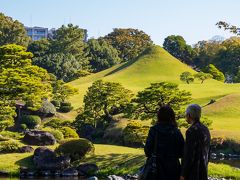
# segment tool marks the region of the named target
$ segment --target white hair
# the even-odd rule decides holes
[[[189,115],[192,119],[196,120],[200,120],[201,114],[201,107],[197,104],[192,104],[188,106],[186,110],[186,115]]]

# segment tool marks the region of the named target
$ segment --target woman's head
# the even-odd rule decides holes
[[[173,110],[169,105],[166,105],[164,106],[159,109],[157,114],[158,122],[161,123],[163,122],[164,123],[170,124],[176,126],[177,126],[176,120],[175,118],[175,114]]]

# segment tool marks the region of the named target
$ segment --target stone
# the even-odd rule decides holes
[[[0,177],[8,177],[10,175],[7,171],[1,170],[0,171]]]
[[[119,176],[114,175],[110,175],[106,178],[109,180],[123,180],[125,179]]]
[[[32,131],[27,131],[23,139],[23,142],[27,143],[29,145],[46,146],[44,145],[54,145],[56,142],[56,140],[53,135],[48,132],[44,131],[40,131],[34,130]]]
[[[56,170],[61,170],[66,168],[70,166],[70,158],[62,156],[58,157],[56,155],[54,151],[45,147],[38,147],[34,152],[33,161],[37,169],[44,171],[45,170],[53,171]]]
[[[62,176],[78,176],[78,171],[74,168],[69,168],[62,171]]]
[[[99,179],[95,176],[91,177],[90,177],[86,180],[97,180]]]
[[[24,147],[20,147],[19,150],[20,153],[29,153],[34,151],[34,149],[30,146],[22,146]]]
[[[78,170],[79,174],[79,175],[84,176],[88,176],[95,175],[99,169],[97,165],[96,164],[92,164],[88,163],[87,164],[83,164],[79,165],[76,169]]]

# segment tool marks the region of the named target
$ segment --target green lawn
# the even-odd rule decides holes
[[[134,173],[144,164],[145,160],[143,149],[131,148],[121,146],[107,145],[99,144],[95,144],[95,155],[93,155],[88,157],[83,161],[88,162],[95,163],[101,168],[100,174],[111,174],[116,173],[120,175],[128,173]],[[33,166],[31,157],[33,153],[27,153],[23,154],[17,153],[12,154],[1,154],[0,157],[1,161],[0,162],[0,170],[7,170],[13,174],[17,174],[20,166],[24,166],[31,167]],[[209,168],[209,175],[217,177],[231,177],[236,179],[240,178],[240,170],[237,170],[229,165],[217,164],[210,163]],[[53,148],[55,147],[50,147]]]

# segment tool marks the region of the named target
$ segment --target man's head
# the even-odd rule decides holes
[[[190,124],[194,123],[195,122],[200,120],[201,116],[201,107],[197,104],[192,104],[188,106],[186,110],[186,121]]]

